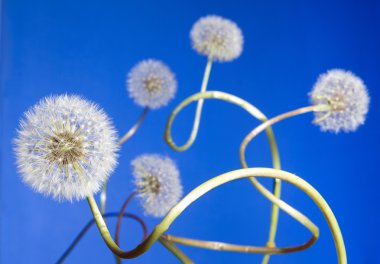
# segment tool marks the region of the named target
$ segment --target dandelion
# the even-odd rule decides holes
[[[364,124],[370,101],[366,87],[362,80],[351,72],[338,69],[334,69],[320,76],[310,95],[311,101],[314,105],[318,105],[325,104],[329,105],[331,110],[327,112],[315,112],[316,119],[315,123],[319,125],[322,131],[332,131],[336,133],[340,132],[341,130],[345,132],[355,131],[359,125]]]
[[[130,97],[134,99],[135,103],[141,106],[156,109],[166,105],[175,95],[177,88],[177,83],[174,75],[166,64],[161,61],[150,59],[139,62],[136,66],[135,65],[128,74],[126,84]]]
[[[190,33],[193,48],[199,53],[206,56],[211,56],[213,60],[216,60],[222,62],[234,60],[239,57],[243,49],[243,36],[241,31],[237,24],[230,20],[216,15],[209,15],[199,19],[193,26]]]
[[[134,180],[140,201],[144,209],[145,213],[157,217],[163,216],[177,203],[182,195],[182,187],[179,176],[179,172],[174,162],[169,158],[154,154],[145,154],[138,157],[132,161]]]
[[[79,200],[97,192],[102,184],[109,176],[115,167],[118,148],[116,142],[117,136],[109,118],[97,105],[77,96],[69,95],[61,95],[48,97],[43,99],[33,107],[26,112],[24,118],[21,120],[17,138],[15,140],[15,151],[18,168],[24,182],[38,192],[58,200]]]

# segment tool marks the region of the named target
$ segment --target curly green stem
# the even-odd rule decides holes
[[[178,148],[175,144],[171,136],[171,128],[176,116],[182,109],[193,101],[207,99],[219,99],[238,105],[250,113],[250,114],[264,123],[268,120],[266,116],[255,107],[247,102],[233,95],[221,92],[213,91],[208,91],[210,92],[198,93],[193,95],[181,102],[172,113],[167,123],[165,133],[165,141],[174,149]],[[278,203],[273,203],[272,206],[269,238],[267,243],[267,247],[274,248],[275,244],[274,242],[278,224],[279,210]],[[278,150],[274,135],[272,128],[269,125],[261,130],[265,130],[269,141],[273,163],[273,167],[280,170],[280,162]],[[267,189],[252,177],[250,180],[259,191],[270,200],[273,201],[273,199],[269,198]],[[274,189],[273,187],[274,198],[280,199],[281,189],[281,179],[274,179]],[[263,263],[267,263],[269,259],[269,254],[266,254],[263,259]],[[320,107],[313,107],[313,108],[322,111],[326,111],[326,106]],[[247,167],[247,165],[244,158],[242,162],[243,167]],[[281,200],[277,200],[282,202]]]
[[[172,140],[170,144],[171,147],[177,151],[184,151],[188,149],[194,142],[198,133],[200,122],[202,111],[204,100],[200,99],[197,104],[195,116],[191,133],[189,138],[184,145],[180,146],[177,146]],[[200,93],[204,93],[206,91],[212,66],[212,57],[210,56],[207,63],[204,73],[201,89]]]
[[[198,101],[206,99],[216,99],[223,100],[241,107],[257,119],[263,122],[267,121],[267,118],[261,111],[251,104],[244,100],[231,94],[218,91],[207,91],[209,92],[197,93],[187,98],[178,105],[171,114],[168,120],[165,131],[165,139],[169,146],[178,151],[178,149],[171,136],[171,129],[175,118],[180,111],[189,104],[198,100]],[[281,169],[280,159],[278,149],[273,131],[271,127],[266,127],[266,133],[269,141],[272,158],[273,166],[276,169]],[[270,231],[267,246],[271,248],[275,246],[274,242],[278,224],[279,213],[279,209],[277,205],[273,203],[271,211]],[[281,180],[275,178],[273,186],[273,192],[276,198],[280,198],[281,192]],[[251,181],[256,188],[261,183],[254,183],[251,178]],[[180,150],[184,150],[192,145],[187,145],[185,149],[183,146]]]
[[[313,105],[311,106],[303,107],[298,109],[287,112],[270,119],[264,122],[251,131],[244,139],[241,144],[240,149],[240,159],[243,167],[248,167],[246,162],[245,153],[247,146],[251,140],[261,132],[268,129],[269,128],[274,124],[282,120],[295,116],[311,112],[325,112],[329,110],[330,110],[330,106],[326,105]]]
[[[240,148],[240,160],[243,167],[248,167],[245,158],[245,151],[248,144],[256,135],[265,130],[270,143],[273,162],[274,168],[279,168],[279,162],[277,163],[276,161],[278,154],[274,136],[271,127],[271,125],[284,119],[292,116],[301,114],[306,113],[312,111],[325,111],[329,109],[329,107],[325,105],[323,106],[319,105],[317,106],[310,106],[298,109],[281,115],[271,119],[272,120],[263,120],[264,122],[252,131],[243,141]],[[275,237],[277,229],[278,221],[278,216],[279,212],[278,207],[273,204],[272,209],[272,214],[271,219],[269,239],[267,243],[267,247],[275,247]],[[281,181],[276,181],[274,187],[274,193],[276,197],[280,197],[281,185]],[[262,260],[262,264],[267,264],[269,260],[270,255],[266,254]]]
[[[161,222],[157,225],[146,239],[136,247],[129,251],[124,251],[118,247],[112,238],[96,203],[92,195],[88,197],[88,202],[99,230],[105,242],[111,251],[122,258],[135,258],[147,251],[164,233],[181,213],[191,204],[199,198],[211,190],[228,182],[243,178],[257,177],[270,178],[277,178],[289,182],[302,190],[313,199],[324,215],[332,233],[336,247],[339,264],[347,264],[345,248],[339,226],[333,213],[325,200],[311,185],[301,178],[291,173],[279,170],[266,168],[247,168],[233,171],[220,175],[207,181],[196,188],[187,195],[171,209]],[[272,254],[278,254],[278,249],[267,248],[265,253]]]
[[[159,239],[159,242],[167,249],[173,253],[181,262],[182,263],[186,264],[190,264],[194,263],[192,260],[187,257],[187,255],[182,252],[175,244],[168,240],[163,236],[162,235]]]

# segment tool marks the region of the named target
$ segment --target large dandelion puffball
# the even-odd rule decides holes
[[[234,60],[241,55],[243,48],[243,36],[241,31],[237,24],[230,20],[216,15],[210,15],[200,18],[193,26],[190,33],[193,48],[199,53],[206,56],[211,56],[213,60],[222,62]]]
[[[21,120],[17,138],[15,140],[15,150],[18,168],[24,182],[38,192],[60,201],[65,200],[73,201],[82,199],[97,192],[115,168],[116,164],[118,146],[116,142],[117,136],[113,126],[104,111],[94,104],[77,96],[62,95],[49,97],[42,100],[26,112],[24,118]]]
[[[324,74],[320,75],[318,80],[310,94],[311,100],[314,105],[324,104],[326,105],[330,105],[331,110],[327,112],[315,112],[316,120],[321,119],[317,123],[321,128],[322,131],[331,131],[337,133],[341,131],[348,132],[354,131],[365,122],[366,115],[368,111],[369,103],[370,99],[365,85],[362,80],[351,72],[338,69],[333,69]]]
[[[169,158],[154,154],[144,154],[132,161],[132,165],[135,185],[138,192],[138,197],[140,198],[140,202],[146,214],[158,217],[162,217],[177,203],[182,195],[182,187],[179,176],[179,172],[174,162]]]
[[[126,84],[130,96],[135,102],[137,104],[143,107],[148,107],[152,109],[156,109],[166,105],[175,95],[177,88],[177,83],[174,75],[166,64],[161,61],[150,59],[139,62],[136,66],[134,66],[128,74]]]

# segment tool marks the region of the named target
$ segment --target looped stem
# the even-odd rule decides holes
[[[100,211],[92,195],[87,198],[95,220],[99,230],[107,246],[117,255],[122,258],[134,258],[142,254],[150,248],[154,242],[158,240],[170,226],[179,215],[192,203],[211,190],[228,182],[243,178],[255,177],[272,178],[277,178],[289,182],[302,190],[313,199],[324,215],[332,233],[337,250],[338,258],[340,264],[347,264],[346,253],[343,240],[339,226],[333,213],[325,200],[311,185],[301,178],[291,173],[279,170],[266,168],[248,168],[233,171],[220,175],[207,181],[196,188],[187,195],[169,211],[162,221],[158,224],[147,238],[135,248],[129,251],[124,251],[119,248],[112,238],[106,225],[100,213]],[[268,248],[266,253],[271,254],[276,254],[277,249]]]
[[[330,106],[326,105],[311,105],[313,106],[309,106],[296,109],[277,116],[268,120],[267,120],[260,125],[258,126],[249,133],[244,139],[241,144],[240,149],[240,160],[242,164],[243,167],[248,167],[246,162],[245,155],[245,151],[250,141],[256,136],[263,131],[268,129],[269,128],[274,124],[282,120],[295,116],[311,112],[323,112],[328,111],[330,110]]]
[[[190,143],[180,147],[177,146],[172,138],[171,133],[172,125],[174,120],[181,110],[191,103],[195,101],[202,101],[205,99],[217,99],[225,101],[237,105],[241,107],[256,118],[260,120],[266,120],[265,115],[255,107],[246,101],[236,96],[224,92],[216,91],[207,91],[203,92],[197,93],[187,98],[183,101],[172,111],[166,124],[165,133],[165,140],[172,149],[179,151],[183,151],[189,148],[194,141],[195,137]]]
[[[328,111],[330,106],[322,105],[318,105],[316,106],[310,106],[297,109],[278,116],[269,120],[263,120],[263,123],[257,127],[250,133],[246,137],[241,144],[240,151],[240,159],[241,163],[244,168],[248,167],[245,157],[245,151],[248,144],[254,137],[264,130],[266,130],[266,133],[269,140],[272,156],[274,168],[279,168],[280,166],[279,162],[276,162],[278,156],[279,156],[278,152],[277,147],[271,125],[284,119],[292,116],[301,114],[306,113],[312,111]],[[272,210],[271,221],[269,239],[266,245],[273,247],[275,244],[275,237],[277,229],[278,220],[278,216],[279,212],[277,207],[273,203]],[[274,193],[276,197],[280,197],[281,187],[281,182],[276,180],[274,187]],[[261,185],[258,181],[254,180],[254,178],[250,178],[251,181],[260,192],[265,195],[262,190],[266,191],[265,187]],[[262,260],[262,264],[267,264],[269,260],[269,254],[266,254]]]
[[[184,145],[180,146],[177,146],[171,138],[170,143],[167,141],[170,146],[174,149],[178,151],[183,151],[189,148],[194,142],[198,133],[201,116],[204,100],[200,99],[197,104],[195,116],[194,118],[192,130],[189,138]],[[212,65],[212,56],[209,56],[207,64],[205,70],[204,74],[201,88],[200,93],[202,93],[206,91],[208,83]]]
[[[264,123],[268,120],[265,115],[252,105],[245,101],[233,95],[216,91],[210,91],[208,92],[198,93],[191,96],[186,99],[177,106],[170,116],[167,123],[165,133],[165,139],[167,142],[173,149],[181,151],[187,148],[183,148],[177,147],[171,137],[171,127],[177,114],[185,107],[193,101],[207,99],[220,99],[237,105],[248,111],[250,114]],[[274,196],[262,185],[254,178],[252,176],[250,180],[255,187],[267,198],[273,203],[272,207],[269,239],[267,245],[268,248],[275,248],[275,243],[274,243],[278,222],[279,209],[278,205],[281,204],[288,206],[289,210],[296,210],[279,199],[281,192],[281,179],[275,179],[273,192]],[[268,124],[264,127],[263,125],[261,132],[265,129],[270,145],[274,168],[280,169],[280,162],[278,150],[273,131],[270,126],[272,124]],[[328,107],[324,106],[314,106],[312,111],[329,111]],[[240,155],[243,167],[247,167],[245,159],[245,155]],[[290,212],[286,210],[284,211],[293,216],[296,220],[300,221],[299,219],[306,216],[293,215],[289,213]],[[269,259],[269,253],[266,253],[262,263],[267,263]],[[202,246],[209,245],[207,241],[203,241]],[[186,239],[182,238],[181,242],[186,241]],[[299,248],[303,246],[302,245],[297,247]]]

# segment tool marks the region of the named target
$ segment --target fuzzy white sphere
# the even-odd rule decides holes
[[[212,59],[222,62],[234,60],[241,55],[243,48],[243,36],[241,31],[237,24],[230,20],[216,15],[209,15],[199,19],[193,26],[190,33],[193,48],[199,53],[206,56],[212,56]]]
[[[178,202],[182,195],[182,187],[179,176],[179,172],[174,162],[169,158],[154,154],[145,154],[138,157],[132,161],[132,165],[135,185],[138,192],[138,196],[146,214],[158,217],[162,217]]]
[[[341,131],[348,132],[355,131],[359,125],[362,125],[365,121],[366,115],[368,111],[370,99],[365,85],[362,80],[351,72],[339,69],[333,69],[320,76],[310,95],[312,103],[316,105],[323,104],[330,105],[331,109],[329,112],[315,112],[316,119],[321,118],[321,121],[316,123],[321,127],[321,131],[331,131],[337,133]]]
[[[177,88],[177,83],[174,75],[166,64],[160,61],[151,59],[140,61],[136,66],[134,66],[128,74],[126,83],[129,96],[134,99],[135,103],[141,106],[156,109],[166,105],[175,95]]]
[[[97,192],[113,171],[117,163],[117,134],[108,116],[97,105],[77,96],[65,95],[46,97],[27,111],[20,123],[20,127],[15,141],[15,150],[18,168],[24,182],[38,192],[60,201],[65,200],[73,201],[82,199]]]

